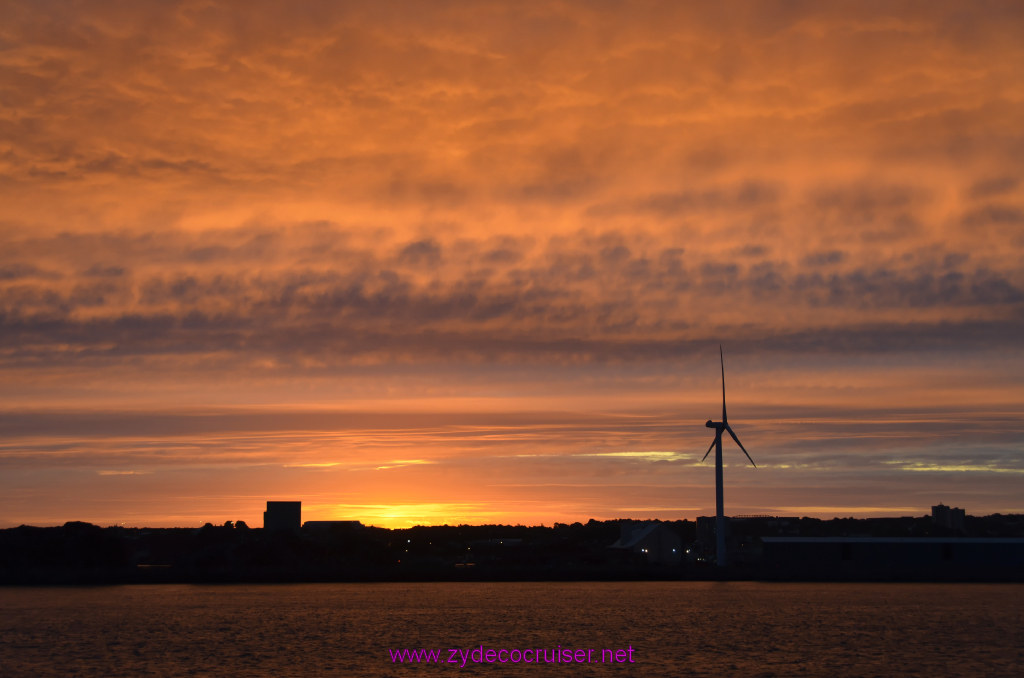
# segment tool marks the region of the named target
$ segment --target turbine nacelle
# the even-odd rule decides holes
[[[717,424],[710,419],[705,424],[707,428],[716,428]]]

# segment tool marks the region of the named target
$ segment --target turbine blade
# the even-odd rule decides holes
[[[702,459],[701,462],[703,462],[707,457],[710,453],[711,449],[714,447],[717,440],[717,436],[716,435],[716,439],[712,441],[710,446],[709,446],[708,450]]]
[[[730,427],[726,425],[726,429],[735,442],[738,444],[743,451],[752,465],[756,468],[756,463],[754,463],[752,459],[736,435]]]
[[[725,394],[724,366],[724,356],[722,352],[722,347],[720,344],[720,355],[722,378],[722,386],[723,404],[722,421],[723,423],[727,422]]]

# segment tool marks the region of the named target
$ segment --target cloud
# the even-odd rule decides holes
[[[986,199],[1015,191],[1020,185],[1020,178],[1013,176],[1002,176],[982,179],[980,179],[974,182],[970,187],[968,193],[972,198],[979,199]]]
[[[913,395],[932,404],[978,400],[980,408],[1016,408],[1024,297],[1020,70],[1024,13],[1017,3],[897,2],[882,5],[743,1],[721,5],[647,1],[629,5],[576,1],[526,8],[515,2],[281,3],[138,2],[126,4],[35,3],[7,2],[0,36],[0,364],[5,402],[68,405],[101,393],[117,404],[303,402],[482,396],[504,405],[543,395],[543,409],[581,399],[641,410],[693,389],[693,376],[715,346],[772,372],[766,398],[792,402],[840,401],[857,412]],[[199,421],[153,417],[148,430],[134,419],[96,424],[137,434],[114,449],[62,440],[4,451],[30,465],[33,454],[64,470],[95,454],[88,480],[155,488],[168,474],[100,478],[96,470],[142,469],[136,457],[274,469],[292,479],[341,473],[319,449],[345,440],[272,434],[209,444]],[[616,505],[680,507],[681,475],[649,498],[650,466],[686,473],[685,460],[664,464],[626,457],[577,457],[568,468],[549,458],[551,476],[624,474]],[[450,461],[362,474],[382,497],[393,474],[421,481],[404,487],[414,494],[452,468]],[[837,496],[802,495],[801,506],[831,506],[856,497],[820,473],[801,448],[800,459],[780,459]],[[611,429],[596,427],[587,453],[677,449],[637,425],[630,445],[599,447]],[[890,505],[891,480],[858,486],[866,506]],[[878,426],[871,435],[842,429],[849,450],[893,441]],[[93,436],[88,424],[71,415],[48,422],[69,436]],[[582,487],[563,505],[568,512],[596,504],[597,489]],[[410,500],[366,496],[337,501],[350,506],[398,506]],[[141,443],[172,440],[176,426],[200,432],[163,452]],[[224,479],[205,467],[188,481],[217,492]],[[750,507],[781,504],[751,485],[742,494]],[[388,449],[364,466],[427,457]],[[956,465],[937,452],[907,459],[922,467]],[[838,451],[821,463],[867,474]],[[981,361],[985,381],[950,374]],[[526,433],[495,426],[493,434],[515,438],[526,453]],[[931,473],[898,473],[918,492]],[[440,437],[455,448],[472,435],[452,430]],[[73,487],[83,476],[54,472],[53,481]],[[559,436],[553,427],[533,429],[531,442]],[[259,416],[235,423],[262,432]],[[552,501],[540,493],[506,501]],[[294,451],[287,460],[261,445]],[[987,452],[968,466],[991,466]],[[266,493],[253,479],[246,494]]]
[[[4,364],[104,364],[131,356],[207,356],[212,366],[227,352],[242,360],[272,357],[288,365],[309,357],[328,364],[345,364],[364,355],[397,362],[551,361],[664,359],[727,332],[738,341],[785,350],[812,344],[825,351],[904,350],[913,343],[950,348],[1011,344],[1018,329],[1024,284],[1017,269],[1000,270],[942,249],[913,250],[898,259],[869,261],[846,250],[812,250],[796,265],[765,250],[730,260],[691,251],[644,232],[611,230],[530,242],[463,235],[445,245],[438,238],[398,240],[390,253],[360,244],[358,232],[301,225],[258,230],[55,236],[11,241],[0,264],[14,271],[58,270],[67,262],[93,258],[97,263],[49,277],[21,276],[0,281]],[[742,317],[756,309],[772,308],[772,314]],[[131,269],[109,263],[121,257],[131,261]],[[814,314],[828,312],[827,323]]]
[[[589,208],[588,214],[592,216],[614,216],[624,214],[650,213],[662,218],[714,211],[727,210],[734,211],[774,206],[778,201],[778,188],[772,185],[749,182],[745,182],[739,185],[725,188],[709,188],[698,191],[690,190],[650,195],[639,199],[617,204],[600,204]]]
[[[869,163],[885,153],[939,160],[954,148],[969,149],[974,159],[1007,152],[1020,141],[1007,88],[1018,52],[1019,12],[1005,8],[968,13],[950,4],[869,8],[747,3],[726,11],[653,2],[640,11],[579,2],[525,12],[513,3],[491,2],[476,5],[406,4],[392,14],[365,4],[311,3],[303,12],[283,12],[269,3],[239,22],[234,6],[149,3],[128,7],[64,9],[59,22],[25,2],[8,16],[4,65],[16,83],[5,100],[12,113],[0,126],[10,145],[4,179],[32,190],[88,187],[101,201],[130,187],[144,198],[194,206],[231,193],[243,199],[341,196],[343,202],[389,206],[399,203],[444,210],[497,202],[571,206],[630,205],[664,216],[686,209],[721,209],[724,203],[770,206],[795,161],[830,176],[836,168],[828,157],[859,157]],[[696,184],[753,166],[763,173],[735,193]],[[1006,155],[1004,168],[988,166],[976,181],[1009,175],[1013,155]],[[76,110],[76,125],[61,124],[66,110]]]
[[[992,204],[965,213],[963,217],[963,224],[968,227],[975,228],[991,225],[998,226],[1006,224],[1015,226],[1024,222],[1024,210],[1013,206]]]
[[[116,497],[137,503],[160,496],[159,516],[175,516],[187,502],[208,502],[214,513],[228,486],[247,522],[267,497],[301,495],[307,511],[327,510],[331,505],[395,505],[431,503],[456,491],[467,506],[536,523],[557,516],[623,517],[634,510],[672,517],[706,514],[713,505],[713,463],[699,463],[711,435],[694,414],[668,410],[621,413],[290,411],[264,408],[198,411],[6,411],[0,418],[0,465],[15,482],[44,474],[55,487],[74,488],[79,514],[109,500],[114,485],[94,485],[88,478],[117,483]],[[741,400],[731,403],[737,431],[760,467],[753,470],[731,442],[726,451],[730,506],[762,506],[780,514],[786,506],[839,507],[880,513],[887,506],[928,508],[936,495],[968,497],[972,481],[985,489],[970,506],[1001,506],[1019,494],[1021,424],[1014,414],[994,415],[981,408],[962,407],[938,411],[894,407],[852,412],[846,407],[750,407]],[[62,495],[55,505],[69,510]],[[902,502],[877,503],[886,496]],[[526,504],[537,503],[526,518]],[[981,436],[985,444],[970,447]]]
[[[415,266],[420,265],[437,265],[441,260],[441,247],[432,239],[425,239],[409,243],[402,247],[399,254],[399,261],[405,263]]]
[[[13,263],[3,266],[0,270],[0,281],[6,281],[19,280],[29,278],[58,279],[62,277],[59,273],[52,271],[45,271],[34,265],[29,263]]]

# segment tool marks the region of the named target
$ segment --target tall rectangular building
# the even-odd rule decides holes
[[[270,531],[284,530],[298,532],[301,526],[301,501],[268,501],[266,510],[264,514],[264,529]]]
[[[947,528],[961,531],[964,529],[965,515],[965,510],[957,507],[951,508],[940,503],[939,505],[932,507],[932,515],[933,521],[937,524]]]

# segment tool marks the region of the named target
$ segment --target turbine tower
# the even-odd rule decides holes
[[[756,468],[756,465],[728,423],[727,418],[725,396],[724,369],[724,356],[720,344],[720,357],[722,376],[722,422],[716,422],[709,419],[706,423],[706,427],[715,429],[715,437],[701,461],[704,462],[713,447],[716,451],[715,461],[716,465],[716,561],[718,566],[722,567],[728,565],[725,534],[726,530],[725,523],[723,489],[722,440],[723,431],[727,431],[732,438],[743,451],[752,465]]]

